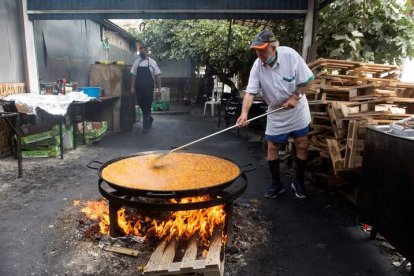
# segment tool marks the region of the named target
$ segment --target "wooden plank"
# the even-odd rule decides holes
[[[108,251],[122,254],[132,256],[138,256],[139,252],[138,250],[126,248],[124,247],[115,246],[107,245],[103,247],[103,251],[104,250]]]
[[[410,98],[394,97],[390,97],[392,98],[387,98],[387,102],[394,103],[414,103],[414,98]]]
[[[222,243],[221,231],[214,231],[213,235],[207,255],[206,260],[206,270],[204,273],[205,276],[222,276],[224,273],[224,257],[222,261],[221,259]]]
[[[372,101],[358,102],[350,102],[346,105],[349,107],[353,107],[358,106],[365,104],[371,104],[386,103],[388,98],[379,98],[381,99],[370,100]]]
[[[344,118],[348,118],[350,114],[358,113],[356,114],[358,114],[360,110],[359,106],[350,106],[343,104],[339,104],[341,113]]]
[[[164,252],[164,250],[167,244],[165,241],[162,241],[157,247],[151,256],[150,259],[144,269],[144,273],[148,272],[152,272],[157,271],[158,267],[158,265],[160,262]]]
[[[169,269],[174,259],[176,251],[178,244],[177,240],[174,237],[169,243],[167,247],[163,253],[157,268],[158,272],[167,272]]]
[[[356,88],[353,86],[346,87],[344,86],[337,86],[323,85],[319,85],[317,88],[321,89],[324,92],[349,92],[350,90]]]
[[[348,125],[348,135],[347,140],[345,153],[344,164],[345,168],[348,168],[349,161],[350,157],[350,153],[349,144],[348,140],[350,141],[352,140],[349,140],[352,136],[352,131],[354,127],[355,121],[353,120],[351,120]]]
[[[358,96],[351,99],[353,101],[369,101],[376,100],[380,98],[380,96],[376,95],[366,95],[364,96]]]
[[[342,121],[341,114],[339,110],[339,106],[337,102],[333,102],[329,104],[328,104],[327,108],[330,120],[334,134],[337,139],[343,138],[345,132],[342,128]]]
[[[221,232],[216,230],[213,234],[212,240],[210,244],[209,250],[206,259],[206,267],[217,267],[220,263],[220,257],[222,245],[222,241]]]
[[[348,135],[346,151],[345,166],[347,168],[354,168],[355,166],[355,161],[357,146],[359,123],[358,121],[350,121],[348,131]]]
[[[333,166],[334,172],[336,175],[343,167],[343,159],[341,155],[337,141],[332,139],[326,139],[329,151],[329,155],[330,155]]]
[[[395,97],[396,95],[396,91],[384,89],[376,89],[375,92],[376,94],[380,94],[382,96]]]
[[[207,268],[203,273],[204,276],[223,276],[224,274],[224,259],[220,262],[219,267],[218,271],[216,268],[210,270]]]
[[[329,115],[325,112],[321,112],[311,111],[311,114],[315,116],[317,116],[321,118],[327,118],[327,115]]]
[[[337,80],[339,79],[344,80],[342,79],[349,80],[358,80],[362,79],[357,76],[342,75],[338,74],[339,75],[327,74],[322,74],[319,76],[318,77],[322,79],[333,80]]]
[[[198,235],[194,235],[191,239],[188,244],[183,258],[181,262],[180,268],[181,270],[185,270],[192,269],[194,265],[195,259],[196,261],[197,251]]]

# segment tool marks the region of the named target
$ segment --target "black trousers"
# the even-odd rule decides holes
[[[138,90],[136,94],[136,97],[138,105],[139,105],[142,112],[143,118],[143,128],[146,129],[151,128],[152,119],[151,112],[151,108],[153,97],[153,89],[150,90],[152,91],[146,91]]]

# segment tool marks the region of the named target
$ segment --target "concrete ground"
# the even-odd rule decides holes
[[[107,161],[113,158],[141,151],[166,150],[174,146],[179,146],[217,131],[217,118],[204,117],[200,108],[175,106],[176,111],[189,110],[189,114],[154,115],[154,128],[148,133],[143,135],[141,125],[137,122],[130,132],[109,133],[99,142],[90,146],[81,146],[74,150],[66,152],[63,160],[53,158],[23,161],[23,179],[17,179],[17,164],[13,158],[0,159],[0,249],[0,275],[50,275],[45,259],[47,254],[46,249],[54,232],[54,222],[64,209],[72,205],[73,200],[94,200],[100,197],[97,187],[97,172],[86,168],[86,164],[93,160]],[[239,275],[401,275],[394,267],[389,253],[370,240],[365,232],[354,224],[355,218],[353,207],[318,188],[310,187],[310,197],[305,200],[296,199],[289,188],[284,196],[270,200],[263,197],[270,180],[265,159],[258,160],[252,157],[259,136],[248,136],[251,140],[246,141],[244,129],[239,134],[234,130],[219,135],[190,147],[189,151],[205,153],[229,158],[241,165],[253,162],[258,168],[248,174],[249,188],[244,196],[261,201],[261,211],[266,219],[271,223],[271,240],[258,250],[246,253],[247,265],[242,268]],[[287,185],[291,179],[288,167],[284,166],[283,179]]]

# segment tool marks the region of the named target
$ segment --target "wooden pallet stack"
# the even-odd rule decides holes
[[[414,84],[401,82],[397,78],[399,71],[398,66],[378,64],[371,64],[348,61],[328,59],[319,59],[308,64],[315,75],[315,83],[308,96],[312,119],[311,125],[314,132],[310,138],[311,144],[309,149],[319,151],[320,155],[331,159],[335,174],[341,171],[359,169],[362,163],[365,127],[372,125],[387,125],[391,123],[414,115]]]
[[[0,98],[3,97],[5,97],[9,95],[21,93],[25,93],[26,91],[26,84],[24,83],[0,83]]]

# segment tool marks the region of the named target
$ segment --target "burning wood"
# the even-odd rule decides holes
[[[165,212],[155,218],[123,208],[120,209],[117,214],[118,218],[118,227],[127,235],[132,235],[142,237],[147,239],[152,238],[169,240],[173,238],[180,239],[190,239],[194,234],[198,234],[203,245],[208,246],[211,237],[215,229],[223,228],[226,216],[223,205],[219,205],[213,207],[202,209],[172,212]],[[85,207],[81,209],[88,219],[99,222],[99,232],[104,235],[108,234],[110,229],[109,212],[108,202],[104,199],[97,201],[89,201],[85,203]],[[206,196],[195,197],[179,199],[170,199],[171,203],[175,204],[182,203],[198,202],[206,200]]]

